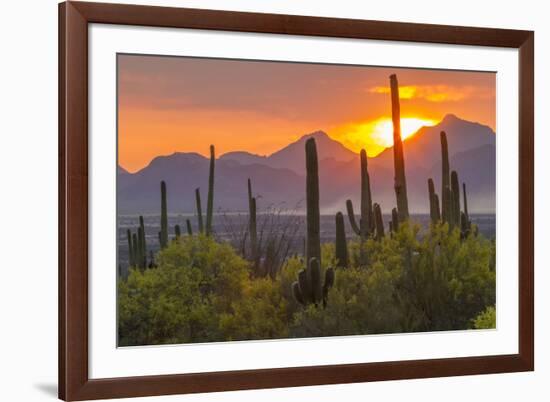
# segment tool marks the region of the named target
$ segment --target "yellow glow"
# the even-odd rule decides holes
[[[386,148],[393,146],[393,126],[391,118],[387,117],[382,117],[365,123],[353,124],[340,127],[336,130],[336,136],[344,145],[357,152],[361,149],[365,149],[370,157],[376,156]],[[412,136],[423,126],[434,126],[438,121],[433,119],[416,117],[405,117],[401,119],[401,138],[406,139]]]
[[[380,145],[386,147],[391,147],[393,144],[393,125],[390,118],[380,118],[364,125],[362,129],[366,135],[370,135],[372,139],[376,141]],[[436,121],[414,117],[401,118],[401,137],[403,140],[411,136],[424,126],[431,126],[437,123]]]

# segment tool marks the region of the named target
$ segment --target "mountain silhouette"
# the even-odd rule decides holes
[[[216,211],[247,211],[247,178],[251,179],[254,193],[258,198],[258,207],[260,211],[272,206],[283,208],[303,210],[305,194],[305,140],[315,137],[319,161],[320,201],[322,213],[344,212],[346,198],[359,204],[360,190],[360,164],[358,154],[348,149],[321,130],[302,137],[269,156],[256,155],[242,151],[226,153],[216,160],[215,188],[214,206]],[[423,214],[429,210],[427,180],[433,177],[437,193],[441,195],[441,164],[440,131],[447,131],[451,169],[457,171],[460,182],[466,182],[470,212],[495,212],[496,161],[495,154],[495,134],[489,127],[461,119],[453,115],[448,115],[435,126],[421,128],[417,133],[403,142],[410,211]],[[175,153],[154,158],[148,166],[132,175],[119,167],[118,182],[118,207],[121,214],[145,213],[157,213],[160,209],[160,180],[167,181],[169,211],[191,213],[195,211],[194,188],[201,188],[202,198],[206,200],[209,160],[198,153]],[[393,186],[393,150],[389,147],[376,157],[368,158],[369,172],[374,202],[379,202],[384,213],[388,213],[396,204]]]

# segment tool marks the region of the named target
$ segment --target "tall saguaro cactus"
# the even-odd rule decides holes
[[[307,236],[306,249],[306,261],[310,261],[314,257],[320,265],[321,259],[320,234],[320,218],[319,195],[318,160],[315,139],[311,138],[306,141],[305,147],[306,159],[306,232]]]
[[[392,219],[391,221],[392,225],[392,229],[395,233],[396,232],[399,230],[399,221],[398,212],[396,208],[393,208],[392,211]]]
[[[336,229],[335,251],[336,265],[339,267],[344,267],[344,268],[348,266],[348,253],[346,237],[343,214],[341,212],[337,212],[335,219]]]
[[[372,200],[370,185],[370,177],[368,171],[367,155],[363,148],[360,153],[361,192],[360,209],[360,220],[358,225],[355,219],[355,217],[352,200],[347,200],[346,203],[347,212],[351,227],[356,234],[364,239],[368,237],[368,235],[372,233],[374,226]]]
[[[208,236],[212,234],[213,216],[214,185],[215,160],[215,150],[214,145],[210,145],[210,165],[209,170],[208,193],[207,205],[206,228],[206,235]]]
[[[141,250],[141,258],[140,263],[143,269],[144,268],[145,268],[147,264],[147,253],[146,238],[144,220],[143,216],[139,215],[139,220],[141,232],[140,231],[142,249]]]
[[[129,253],[129,265],[131,266],[135,266],[134,255],[132,240],[132,235],[130,230],[128,228],[127,231],[127,237]]]
[[[251,257],[253,261],[256,261],[258,257],[257,242],[257,232],[256,209],[256,198],[252,196],[252,192],[251,181],[249,177],[247,184],[248,192],[249,216],[249,231],[250,245]]]
[[[186,219],[186,222],[187,232],[189,236],[192,236],[193,232],[192,233],[192,228],[191,223],[189,219]]]
[[[442,184],[441,189],[442,201],[441,205],[442,209],[442,218],[443,222],[450,222],[452,216],[450,207],[451,203],[448,198],[452,194],[446,189],[450,189],[450,172],[449,161],[448,146],[446,134],[444,131],[441,131],[440,136],[441,147],[442,167]]]
[[[397,76],[393,73],[390,77],[390,85],[392,109],[393,137],[394,172],[394,185],[397,202],[397,208],[399,220],[401,222],[408,220],[409,215],[405,169],[403,146],[401,135],[400,113],[399,90]]]
[[[467,200],[466,185],[467,184],[463,183],[463,199],[464,211],[465,217],[468,223],[470,222],[469,217]]]
[[[202,209],[200,192],[200,188],[196,188],[195,191],[196,204],[196,208],[198,223],[198,229],[199,233],[203,233],[204,231],[203,220]]]
[[[167,193],[166,187],[166,183],[163,181],[161,181],[161,217],[160,246],[163,250],[168,244],[168,227],[167,208],[166,192]]]
[[[460,210],[460,192],[459,185],[458,176],[457,172],[453,170],[451,174],[451,180],[452,202],[452,218],[453,226],[460,226],[461,211]]]

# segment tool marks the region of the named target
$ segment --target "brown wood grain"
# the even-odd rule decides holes
[[[526,31],[311,17],[97,3],[66,2],[59,5],[59,398],[66,400],[95,399],[313,385],[525,371],[534,370],[534,209],[534,32]],[[519,49],[519,218],[519,354],[509,355],[304,367],[103,379],[90,380],[88,374],[88,105],[88,23],[100,23],[299,35],[503,47]]]

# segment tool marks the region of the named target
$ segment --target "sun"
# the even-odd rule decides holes
[[[370,136],[372,141],[385,148],[393,146],[393,128],[392,119],[385,117],[367,123],[363,128],[364,134]],[[429,119],[414,117],[407,117],[405,118],[401,118],[401,137],[403,140],[415,134],[422,126],[433,126],[436,122],[436,121]]]

